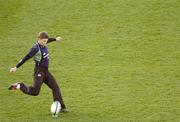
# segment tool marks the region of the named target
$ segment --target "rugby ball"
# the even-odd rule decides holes
[[[60,111],[61,107],[61,105],[59,101],[54,101],[51,106],[51,113],[53,117],[57,117]]]

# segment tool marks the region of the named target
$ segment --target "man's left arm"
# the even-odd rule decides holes
[[[48,43],[50,43],[55,41],[59,42],[64,40],[63,39],[62,37],[58,37],[54,38],[48,38],[47,44]]]

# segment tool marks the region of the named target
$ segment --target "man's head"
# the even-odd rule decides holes
[[[47,32],[43,31],[39,33],[38,36],[38,43],[43,46],[45,46],[47,43],[49,37]]]

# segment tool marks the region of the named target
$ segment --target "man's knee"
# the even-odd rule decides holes
[[[41,90],[33,87],[31,87],[31,93],[30,91],[31,95],[36,96],[38,96],[40,91]]]
[[[38,96],[39,94],[39,92],[33,92],[32,95],[34,96]]]

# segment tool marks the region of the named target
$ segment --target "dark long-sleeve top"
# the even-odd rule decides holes
[[[22,65],[28,60],[33,57],[34,57],[36,67],[37,66],[48,68],[49,64],[49,60],[48,47],[46,46],[42,47],[44,46],[42,46],[38,43],[36,43],[24,57],[25,58],[22,58],[16,66],[18,68]],[[54,38],[48,38],[47,44],[48,43],[49,43],[57,40]]]

